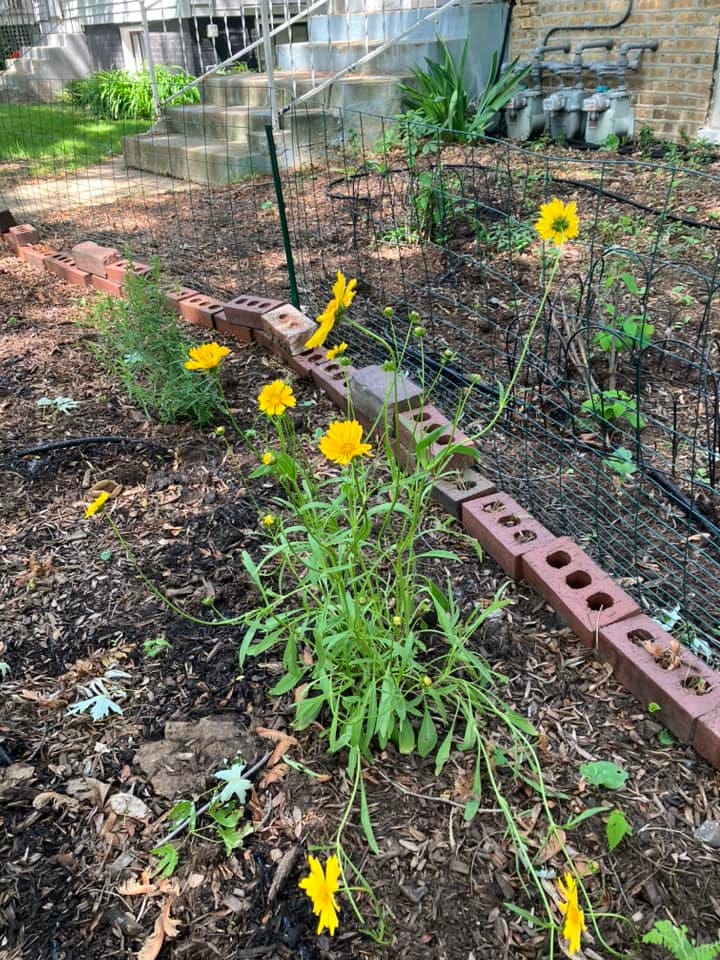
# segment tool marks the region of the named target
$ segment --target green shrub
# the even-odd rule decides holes
[[[159,289],[156,274],[149,279],[128,274],[126,281],[126,300],[120,300],[108,296],[97,300],[90,309],[87,321],[100,335],[93,349],[100,362],[121,382],[132,401],[142,409],[145,415],[166,423],[188,420],[201,427],[213,421],[222,406],[221,396],[216,378],[212,375],[198,376],[185,368],[189,347],[195,345],[182,332],[175,317],[166,306],[163,292]]]
[[[477,99],[473,99],[466,85],[465,73],[470,41],[465,42],[459,63],[456,62],[445,41],[438,37],[442,55],[441,62],[435,63],[426,58],[426,68],[413,67],[413,83],[400,85],[406,112],[402,120],[404,125],[414,126],[414,137],[436,134],[447,140],[462,140],[483,136],[495,121],[498,114],[518,90],[529,71],[529,65],[519,70],[517,58],[503,71],[497,52],[493,53],[491,68],[485,88]]]
[[[145,69],[134,75],[125,70],[116,69],[96,72],[85,78],[73,81],[68,88],[67,95],[72,104],[88,109],[95,116],[114,120],[126,118],[133,119],[151,119],[155,116],[149,72]],[[162,102],[195,78],[180,69],[156,66],[155,73],[159,97]],[[179,105],[200,102],[199,88],[193,87],[172,101],[174,105]]]

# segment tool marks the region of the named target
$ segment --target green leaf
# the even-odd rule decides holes
[[[106,550],[101,551],[99,555],[100,559],[104,561],[109,561],[112,557],[112,551],[108,549],[104,549]]]
[[[150,853],[158,859],[157,867],[155,874],[163,878],[167,878],[173,875],[178,864],[178,852],[171,842],[167,842],[158,847],[151,850]]]
[[[400,726],[398,738],[398,748],[400,753],[406,755],[413,752],[415,745],[415,735],[412,725],[406,717]]]
[[[622,770],[619,766],[612,762],[606,761],[597,761],[595,762],[583,764],[580,768],[580,774],[589,784],[615,790],[623,787],[628,777],[628,773]]]
[[[624,813],[618,809],[612,811],[608,819],[606,827],[606,835],[609,851],[613,851],[623,839],[625,836],[632,835],[633,831]]]
[[[421,757],[425,757],[429,755],[437,744],[438,737],[436,729],[430,713],[426,707],[418,734],[417,745],[418,752]]]
[[[215,778],[226,782],[219,794],[219,799],[221,803],[227,803],[234,795],[241,806],[245,804],[247,792],[252,788],[252,782],[242,777],[246,765],[242,761],[234,763],[230,768],[219,771],[215,774]]]
[[[226,855],[229,856],[236,849],[241,846],[245,838],[253,832],[253,828],[251,824],[245,824],[238,830],[232,827],[216,826],[216,832],[224,844]]]
[[[605,806],[595,806],[584,811],[571,819],[561,826],[567,831],[575,828],[584,821],[595,815],[606,812],[609,808]]]
[[[675,740],[671,733],[666,729],[662,729],[658,734],[658,742],[661,746],[666,747],[670,747],[675,744]]]
[[[189,833],[194,833],[196,824],[196,811],[195,802],[188,800],[184,800],[177,803],[170,811],[168,815],[169,822],[175,827],[187,821],[187,828]]]
[[[454,723],[453,726],[449,731],[443,740],[436,754],[435,776],[438,776],[449,758],[452,746],[454,731]]]
[[[362,826],[371,852],[377,855],[380,851],[372,827],[364,784],[361,780],[360,789],[360,817]]]

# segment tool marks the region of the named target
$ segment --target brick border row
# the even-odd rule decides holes
[[[374,425],[384,404],[388,402],[387,428],[392,431],[391,443],[402,465],[413,466],[415,446],[432,431],[440,431],[432,447],[435,452],[450,444],[458,446],[448,465],[457,471],[457,478],[446,477],[433,483],[432,496],[492,556],[510,578],[527,582],[564,620],[583,644],[611,666],[617,680],[647,708],[652,702],[660,705],[659,719],[680,741],[692,744],[698,753],[720,770],[720,673],[675,641],[572,540],[554,535],[476,468],[474,458],[461,448],[473,445],[435,406],[424,403],[422,389],[402,376],[396,381],[378,365],[357,369],[328,360],[325,350],[305,351],[304,344],[316,327],[315,321],[288,303],[246,293],[224,303],[186,287],[166,294],[167,306],[190,323],[230,336],[247,345],[255,343],[278,358],[302,378],[311,379],[345,412],[351,399],[353,412],[368,430]],[[17,225],[10,211],[0,211],[0,231],[6,248],[28,264],[46,270],[71,283],[123,298],[126,274],[149,274],[150,266],[124,259],[117,250],[86,241],[65,252],[39,249],[37,232],[30,224]]]

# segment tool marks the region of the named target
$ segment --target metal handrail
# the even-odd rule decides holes
[[[293,16],[285,20],[280,24],[262,36],[219,64],[217,64],[159,103],[159,106],[164,106],[190,89],[194,88],[209,77],[217,73],[270,40],[282,32],[329,2],[329,0],[314,0],[314,2]]]

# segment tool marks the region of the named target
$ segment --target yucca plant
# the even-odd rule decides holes
[[[442,54],[440,62],[436,63],[426,58],[426,68],[413,68],[413,83],[400,85],[406,110],[405,125],[413,125],[415,137],[420,137],[434,133],[445,140],[465,140],[472,137],[483,136],[495,121],[498,114],[521,86],[530,69],[529,65],[519,70],[517,58],[503,71],[496,51],[493,55],[488,82],[477,100],[473,101],[464,80],[469,48],[469,38],[465,41],[459,63],[454,58],[446,42],[441,38],[437,38]]]

